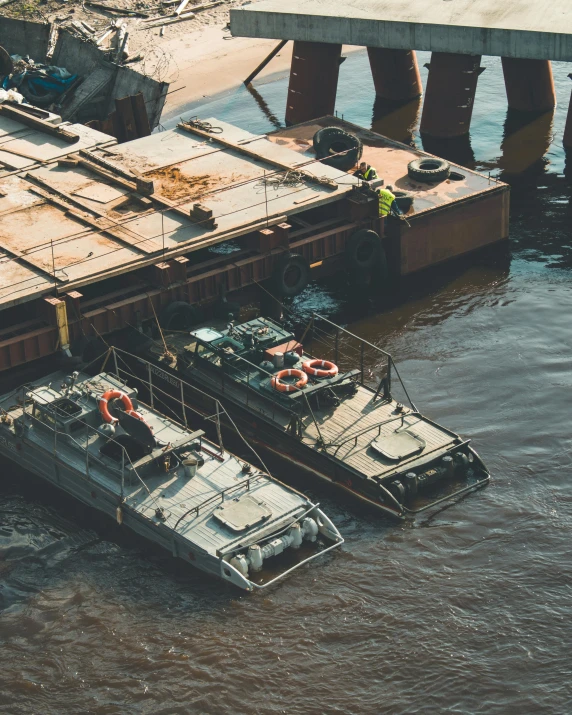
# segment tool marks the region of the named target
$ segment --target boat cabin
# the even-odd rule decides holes
[[[191,362],[198,368],[223,372],[228,379],[255,391],[261,397],[281,405],[287,410],[298,414],[309,411],[311,405],[338,405],[343,394],[355,394],[360,370],[340,372],[335,364],[329,362],[330,370],[316,370],[309,380],[306,372],[302,370],[303,362],[312,358],[304,353],[303,345],[295,339],[294,334],[268,318],[260,317],[237,326],[231,322],[223,332],[207,326],[191,332],[192,342],[187,345],[181,356],[182,368]]]
[[[177,469],[185,459],[190,459],[198,465],[204,460],[199,455],[203,431],[189,432],[178,428],[170,421],[163,418],[158,414],[139,407],[137,400],[137,390],[129,387],[112,375],[104,374],[92,379],[77,381],[77,372],[57,386],[52,384],[40,386],[26,393],[32,408],[20,419],[32,419],[33,428],[49,434],[56,443],[64,439],[69,447],[85,452],[112,471],[123,473],[125,478],[135,480],[135,472],[143,474],[159,470],[166,474]],[[108,401],[104,395],[112,395]],[[104,403],[107,411],[101,409]]]

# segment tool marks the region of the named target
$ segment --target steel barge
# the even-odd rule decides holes
[[[489,472],[469,441],[420,414],[410,398],[390,354],[315,314],[300,341],[279,323],[267,318],[258,318],[239,325],[232,323],[223,328],[208,326],[191,331],[165,334],[167,352],[163,343],[148,341],[141,345],[141,352],[155,364],[147,379],[168,384],[176,374],[222,401],[241,429],[261,447],[293,463],[319,478],[395,517],[401,518],[424,511],[486,485],[490,479]],[[369,363],[375,360],[379,373],[375,385],[368,384],[363,366],[367,351]],[[398,383],[408,404],[402,404],[393,395],[392,384],[395,379]],[[314,347],[320,351],[316,356],[311,352]]]
[[[117,375],[107,371],[96,375],[57,372],[0,397],[0,453],[82,502],[110,516],[143,537],[206,572],[248,591],[267,587],[291,571],[344,543],[341,535],[323,511],[303,495],[229,453],[221,446],[207,441],[202,430],[188,428],[187,416],[192,407],[180,401],[186,424],[182,425],[138,400],[136,388],[129,387],[121,376],[120,359],[112,355]],[[151,405],[162,402],[159,388],[150,392]],[[186,395],[194,390],[186,385]]]

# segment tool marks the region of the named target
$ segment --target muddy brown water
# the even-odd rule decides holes
[[[572,274],[570,210],[571,190],[560,145],[568,87],[564,66],[555,67],[562,107],[553,121],[523,135],[549,147],[545,158],[529,162],[525,173],[513,179],[511,256],[498,253],[468,268],[449,268],[409,283],[387,304],[352,301],[352,292],[337,281],[311,286],[292,306],[300,322],[313,307],[344,322],[352,330],[393,353],[415,402],[424,413],[470,437],[494,476],[490,487],[430,516],[398,525],[345,504],[335,495],[308,485],[347,538],[344,548],[265,593],[245,595],[172,560],[27,477],[4,462],[0,488],[0,713],[137,713],[338,714],[415,713],[559,714],[572,712],[570,637],[572,491],[570,434]],[[479,89],[469,158],[477,167],[499,173],[505,107],[497,64],[490,59]],[[234,103],[236,116],[264,123],[241,94],[219,100],[221,111]],[[346,90],[339,98],[349,118],[362,122],[369,109]],[[261,87],[279,116],[285,91],[284,81]],[[363,69],[363,60],[352,57],[341,68]]]

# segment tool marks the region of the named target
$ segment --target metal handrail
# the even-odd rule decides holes
[[[338,450],[348,442],[354,439],[355,443],[354,447],[357,446],[357,441],[359,437],[374,429],[378,428],[378,437],[381,431],[381,427],[394,421],[401,419],[402,421],[402,426],[404,426],[405,417],[416,416],[421,416],[417,411],[399,415],[369,426],[359,431],[348,436],[342,441],[337,443],[333,442],[329,443],[326,447],[335,447],[334,456],[336,455]]]
[[[411,399],[391,354],[366,340],[358,336],[321,315],[316,313],[312,313],[312,322],[315,328],[315,320],[318,319],[326,323],[336,329],[335,342],[336,361],[337,360],[339,349],[339,331],[360,342],[360,354],[362,378],[362,386],[364,386],[363,375],[364,346],[370,348],[386,357],[388,361],[387,365],[388,369],[388,382],[387,387],[390,398],[391,396],[391,370],[393,369],[409,403],[412,409],[417,413],[417,408]],[[381,382],[375,394],[378,395],[381,390]]]
[[[228,487],[216,493],[199,504],[193,507],[186,512],[179,518],[174,527],[175,532],[181,521],[194,512],[197,518],[200,510],[212,502],[220,498],[222,504],[225,499],[225,495],[238,490],[246,486],[246,490],[250,491],[251,483],[266,476],[265,474],[260,473],[236,484]]]
[[[84,451],[86,455],[86,460],[89,468],[89,458],[95,461],[105,468],[109,468],[97,455],[90,453],[87,438],[85,447],[74,438],[70,433],[59,430],[54,426],[47,424],[31,413],[26,411],[26,405],[25,392],[28,388],[24,386],[23,391],[22,409],[27,418],[37,422],[54,433],[54,445],[57,445],[57,436],[62,435],[72,441],[79,449]],[[151,498],[159,512],[163,514],[164,512],[153,496],[146,483],[139,474],[130,457],[125,447],[112,437],[106,437],[106,439],[113,442],[120,448],[122,456],[121,467],[121,499],[124,499],[124,477],[126,458],[133,472]],[[77,418],[73,418],[77,421],[82,423],[86,428],[86,436],[93,434],[101,438],[102,434],[98,429],[94,428],[86,422]],[[88,470],[87,477],[89,480],[89,469]],[[46,401],[44,404],[49,405]]]

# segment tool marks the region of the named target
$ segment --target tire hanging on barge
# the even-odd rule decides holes
[[[387,258],[380,237],[375,231],[368,229],[360,229],[350,236],[346,244],[347,271],[350,282],[354,285],[365,287],[372,282],[379,291],[383,292],[387,286],[389,279],[389,274]]]
[[[302,255],[286,252],[279,257],[276,261],[270,281],[270,285],[274,292],[280,297],[294,297],[301,293],[308,283],[310,278],[310,267],[308,262]]]
[[[159,317],[159,322],[162,329],[169,330],[183,330],[191,327],[202,319],[201,312],[199,308],[184,301],[173,301],[162,310]]]

